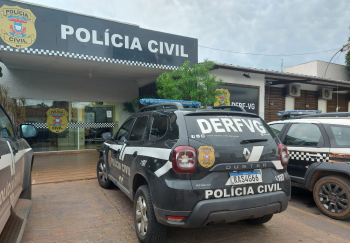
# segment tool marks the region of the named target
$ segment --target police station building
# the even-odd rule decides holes
[[[130,115],[125,109],[124,102],[132,100],[141,95],[156,95],[155,81],[161,73],[174,70],[187,60],[194,64],[198,62],[198,39],[180,36],[144,29],[136,25],[114,21],[16,1],[0,0],[0,57],[3,76],[0,80],[0,85],[9,86],[11,97],[25,99],[25,121],[34,124],[38,129],[38,136],[28,140],[35,152],[94,149],[102,143],[101,134],[107,131],[116,132],[118,128]],[[326,112],[329,103],[329,111],[334,110],[335,102],[334,90],[338,87],[338,99],[341,103],[339,111],[348,110],[347,90],[350,86],[349,82],[326,79],[298,74],[290,74],[217,63],[212,73],[223,79],[224,84],[217,88],[222,91],[219,98],[221,104],[239,105],[269,121],[279,119],[275,111],[287,109],[321,109]],[[334,98],[325,95],[327,90]],[[320,89],[324,91],[324,95],[318,93]]]

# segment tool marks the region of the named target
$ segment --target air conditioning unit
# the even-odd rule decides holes
[[[322,99],[328,100],[332,100],[332,90],[333,90],[332,88],[324,87],[323,88],[319,88],[318,91],[318,97]]]
[[[290,85],[286,85],[286,96],[299,97],[300,97],[301,92],[300,87],[300,85],[292,84],[288,84]]]

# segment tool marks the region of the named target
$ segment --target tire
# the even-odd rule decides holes
[[[266,215],[262,217],[250,219],[244,220],[248,223],[252,225],[258,225],[263,224],[269,221],[270,221],[273,216],[273,214],[268,214],[270,215]]]
[[[30,173],[29,178],[29,182],[25,190],[23,191],[22,192],[19,197],[19,198],[24,199],[26,199],[31,200],[32,196],[32,187],[31,172],[28,173]]]
[[[108,176],[104,159],[101,157],[98,162],[97,167],[97,178],[99,183],[102,188],[108,189],[112,187],[113,186],[113,182],[108,178]]]
[[[148,185],[140,186],[136,192],[134,199],[134,221],[136,234],[138,238],[141,243],[160,243],[164,241],[166,236],[167,228],[166,226],[159,223],[156,218],[154,210],[153,205],[151,194]],[[148,228],[143,227],[144,224]]]
[[[327,176],[318,180],[315,185],[313,191],[313,196],[316,204],[320,211],[324,214],[332,218],[340,220],[346,219],[350,218],[350,206],[349,202],[350,198],[350,180],[345,177],[341,176]]]

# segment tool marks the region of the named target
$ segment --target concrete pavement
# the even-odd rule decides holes
[[[33,185],[33,207],[25,231],[22,242],[105,242],[138,242],[135,235],[133,222],[132,203],[122,192],[117,189],[106,190],[101,188],[96,179],[91,180]],[[350,221],[337,221],[320,214],[317,208],[312,205],[312,198],[309,193],[302,191],[294,195],[289,207],[285,212],[274,216],[271,221],[264,225],[254,226],[241,222],[229,224],[219,224],[208,227],[193,229],[170,228],[166,242],[278,242],[349,242],[350,234]]]

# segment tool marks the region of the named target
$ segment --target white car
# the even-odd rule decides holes
[[[292,186],[304,188],[313,192],[314,199],[319,209],[325,214],[336,219],[346,219],[350,218],[350,206],[349,202],[350,198],[350,113],[328,113],[294,117],[284,120],[267,123],[271,128],[288,148],[290,157],[287,170],[291,177],[292,182]]]

